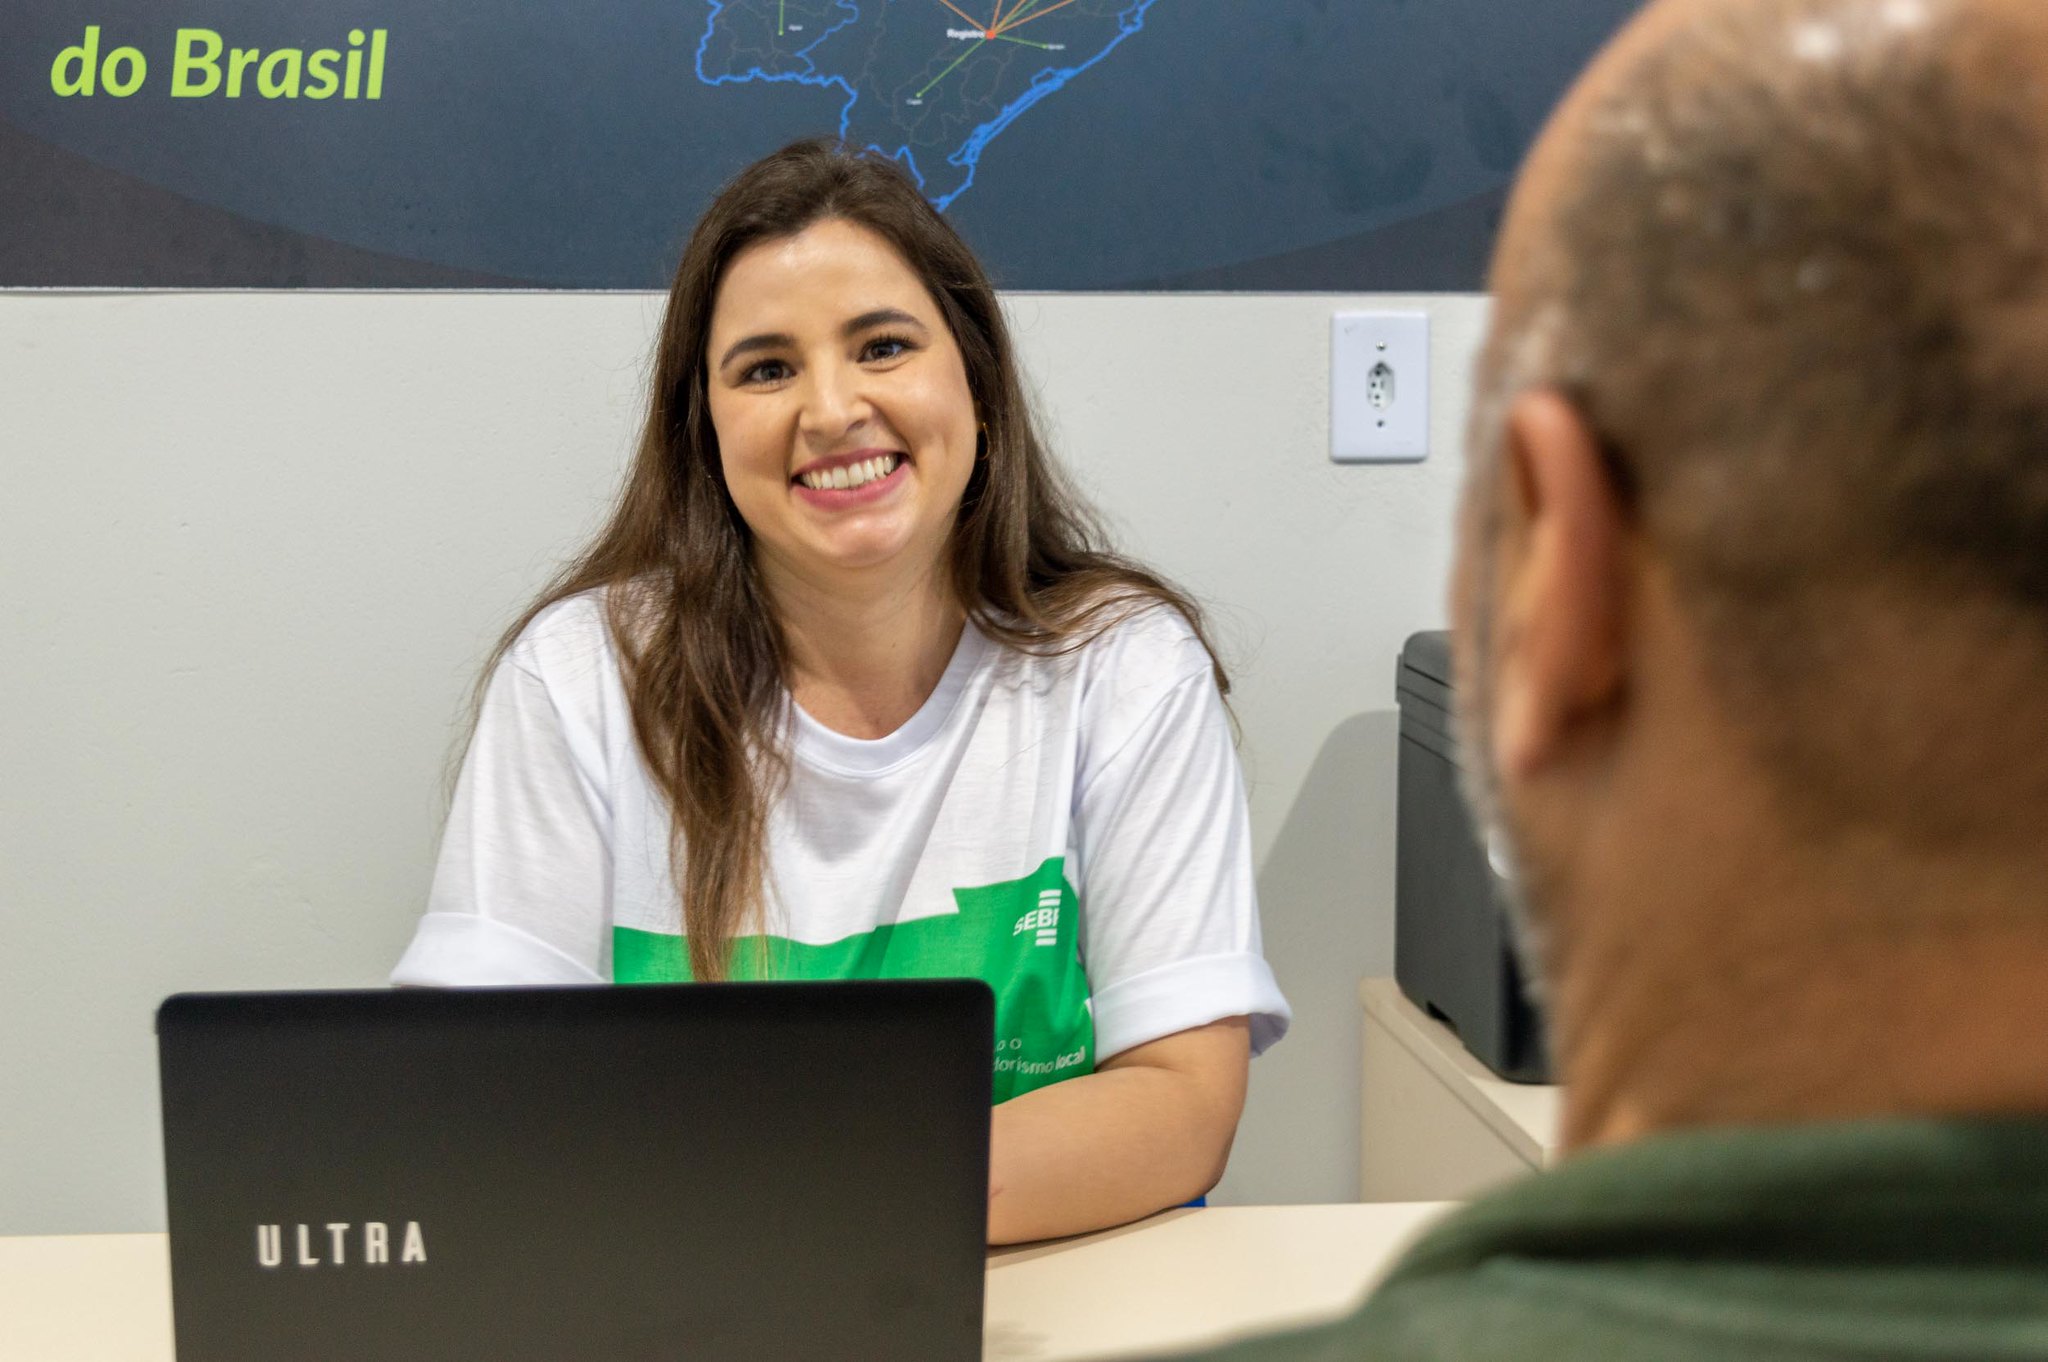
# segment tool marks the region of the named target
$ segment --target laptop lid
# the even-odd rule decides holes
[[[993,1010],[989,988],[974,979],[869,982],[179,995],[159,1009],[158,1030],[176,1343],[180,1362],[422,1358],[438,1362],[606,1359],[978,1358],[981,1346]]]

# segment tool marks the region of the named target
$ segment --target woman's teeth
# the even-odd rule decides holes
[[[800,482],[814,490],[842,490],[856,488],[889,475],[902,461],[901,455],[883,455],[850,465],[843,465],[827,470],[818,470],[800,475]]]

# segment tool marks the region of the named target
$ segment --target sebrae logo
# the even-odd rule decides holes
[[[319,1228],[325,1232],[316,1238],[314,1226],[304,1223],[293,1225],[297,1266],[304,1268],[350,1266],[348,1250],[351,1239],[350,1230],[358,1228],[351,1222],[327,1222]],[[355,1263],[373,1266],[391,1263],[391,1232],[386,1222],[364,1222],[356,1239],[359,1245]],[[256,1261],[261,1268],[276,1269],[284,1263],[284,1227],[280,1224],[265,1224],[256,1226]],[[405,1221],[398,1254],[400,1264],[424,1264],[428,1260],[423,1230],[418,1221]]]
[[[1038,896],[1038,906],[1018,919],[1013,928],[1013,937],[1021,935],[1027,931],[1035,931],[1035,945],[1042,947],[1054,946],[1057,942],[1061,894],[1060,888],[1043,889]]]

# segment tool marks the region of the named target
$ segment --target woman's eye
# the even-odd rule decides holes
[[[746,384],[778,382],[789,376],[789,367],[781,360],[768,360],[752,365],[742,373],[741,381]]]
[[[862,358],[866,361],[889,360],[908,352],[912,347],[908,340],[898,337],[879,337],[870,341],[863,347]]]

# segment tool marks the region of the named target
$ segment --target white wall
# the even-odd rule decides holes
[[[601,513],[631,441],[659,298],[643,295],[14,295],[0,294],[0,950],[0,1234],[159,1229],[162,1217],[151,1009],[173,990],[375,985],[400,951],[425,896],[452,727],[480,653],[526,595]],[[1237,681],[1270,956],[1298,1012],[1294,1034],[1255,1067],[1252,1100],[1219,1201],[1342,1201],[1357,1192],[1357,979],[1391,969],[1394,655],[1409,631],[1440,625],[1467,370],[1485,310],[1482,299],[1022,296],[1009,300],[1056,441],[1135,551],[1212,603]],[[1336,468],[1327,461],[1327,317],[1341,305],[1407,303],[1434,313],[1434,458],[1417,468]]]

